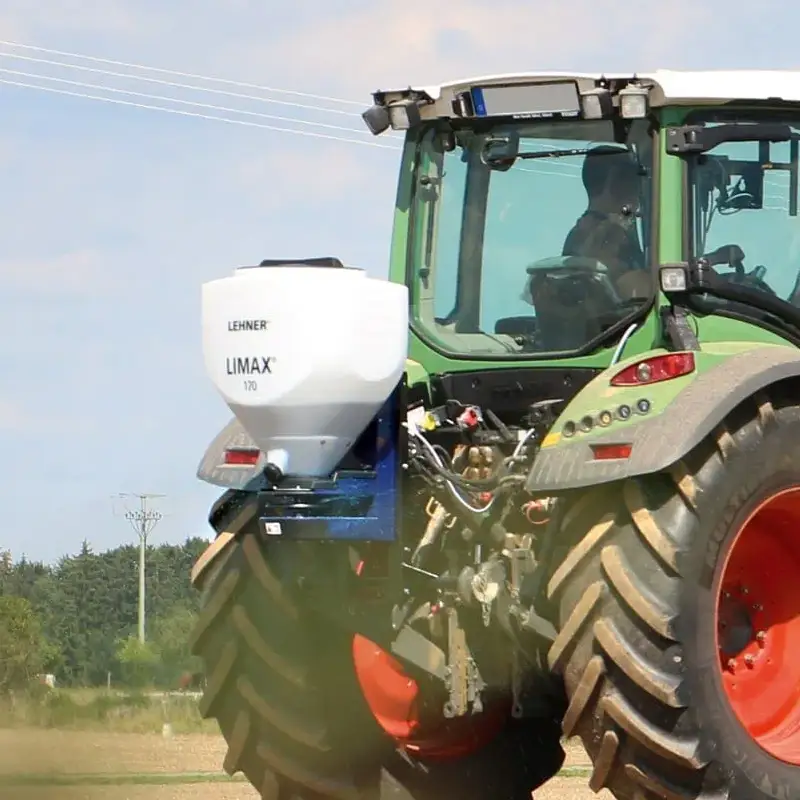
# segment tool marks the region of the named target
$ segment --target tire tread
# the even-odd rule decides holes
[[[507,728],[479,753],[443,764],[399,757],[395,743],[380,729],[361,694],[353,668],[349,634],[327,623],[305,603],[299,581],[312,559],[324,557],[324,571],[331,573],[331,553],[343,557],[343,551],[322,550],[301,542],[264,542],[246,526],[235,539],[217,550],[217,557],[203,561],[201,613],[191,641],[193,654],[202,658],[209,679],[200,705],[203,716],[215,718],[228,744],[222,767],[230,776],[241,771],[264,799],[279,800],[482,800],[499,796],[513,800],[527,800],[534,789],[557,772],[564,760],[557,715],[521,722],[510,720]]]
[[[739,408],[694,451],[662,473],[622,481],[606,491],[602,503],[595,498],[594,516],[586,515],[585,495],[576,499],[582,513],[565,512],[557,535],[572,547],[554,570],[546,594],[560,606],[561,626],[547,658],[552,669],[565,678],[569,703],[561,725],[565,737],[580,736],[595,765],[589,785],[595,793],[605,788],[622,800],[721,800],[731,793],[723,771],[705,779],[712,756],[702,743],[700,728],[683,716],[691,711],[684,687],[678,626],[685,557],[706,492],[752,432],[780,424],[781,413],[765,391],[749,407]]]
[[[220,568],[208,559],[204,564],[205,581],[202,609],[190,642],[192,652],[205,662],[209,678],[199,706],[204,718],[215,718],[226,735],[228,748],[222,767],[230,776],[241,770],[263,797],[278,798],[285,783],[301,786],[309,798],[317,794],[347,800],[361,797],[352,781],[340,779],[339,773],[347,774],[348,765],[340,752],[334,752],[334,739],[326,723],[325,709],[309,681],[307,653],[312,652],[297,604],[269,566],[257,538],[246,532],[216,552],[223,564]],[[258,599],[259,623],[246,610],[254,606],[252,599]],[[276,650],[273,634],[279,638],[281,653]]]

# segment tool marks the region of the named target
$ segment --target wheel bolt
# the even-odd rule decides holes
[[[735,659],[732,658],[728,660],[727,665],[728,670],[732,673],[734,673],[736,668],[736,663]]]
[[[744,657],[745,664],[748,668],[752,668],[754,663],[754,658],[752,655],[748,654]]]
[[[741,593],[744,595],[748,595],[749,594],[749,590],[747,587],[743,586],[741,589]]]
[[[763,607],[761,604],[757,603],[753,605],[753,610],[758,611],[758,612],[763,611]]]
[[[766,632],[762,630],[757,632],[756,639],[760,646],[764,646],[766,639]]]

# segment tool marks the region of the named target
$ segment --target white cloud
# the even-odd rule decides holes
[[[8,397],[0,397],[0,431],[7,435],[13,434],[4,444],[4,453],[8,463],[14,463],[18,451],[24,456],[28,454],[28,445],[35,441],[38,446],[45,435],[53,442],[52,435],[62,433],[67,426],[72,434],[88,434],[96,428],[96,421],[89,415],[70,415],[66,417],[58,413],[43,415],[40,408],[30,407],[22,401]]]
[[[279,68],[299,85],[317,84],[333,75],[344,97],[368,100],[369,92],[386,84],[431,83],[496,72],[521,70],[587,68],[593,64],[596,69],[649,69],[665,61],[675,61],[676,46],[692,30],[702,29],[714,12],[688,0],[665,5],[654,0],[643,0],[633,13],[630,4],[619,0],[575,0],[567,6],[554,0],[522,5],[514,0],[498,0],[490,4],[477,0],[465,0],[456,6],[419,0],[380,0],[366,7],[332,16],[316,15],[312,22],[265,49],[252,42],[247,50],[239,46],[240,58],[249,59],[255,73],[270,74]]]
[[[247,193],[256,202],[258,211],[268,213],[294,205],[303,210],[336,204],[341,211],[341,202],[366,192],[376,176],[376,170],[392,180],[401,152],[380,151],[374,152],[361,147],[321,143],[309,139],[306,147],[295,146],[271,148],[257,158],[240,161],[234,168],[234,185]]]
[[[11,140],[7,137],[1,134],[0,135],[0,171],[10,164],[13,157],[13,146]]]
[[[38,0],[34,3],[29,0],[5,0],[0,11],[0,33],[4,39],[36,44],[33,40],[50,32],[67,33],[76,33],[83,36],[99,33],[104,34],[132,34],[144,32],[146,24],[151,15],[147,11],[145,6],[138,6],[122,0]]]
[[[45,258],[0,262],[0,280],[7,288],[21,290],[36,295],[63,295],[77,293],[85,296],[103,294],[119,288],[119,277],[110,266],[112,260],[108,255],[92,249],[88,248]]]
[[[0,397],[0,430],[18,433],[24,428],[34,423],[36,418],[27,414],[22,406],[7,398]]]

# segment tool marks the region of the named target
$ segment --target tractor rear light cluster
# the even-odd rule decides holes
[[[561,434],[564,438],[570,438],[579,433],[591,433],[596,427],[607,428],[616,421],[626,421],[634,414],[634,410],[630,405],[623,403],[613,411],[609,409],[601,410],[595,417],[590,414],[585,416],[578,422],[571,420],[564,423]],[[641,415],[645,415],[650,412],[652,405],[649,399],[643,397],[636,401],[635,410]]]
[[[225,450],[224,457],[224,464],[227,466],[255,466],[259,460],[260,452],[257,448],[231,448]]]
[[[649,358],[629,366],[619,372],[611,379],[610,384],[615,387],[647,385],[672,379],[692,373],[695,369],[695,360],[692,352],[672,353]]]

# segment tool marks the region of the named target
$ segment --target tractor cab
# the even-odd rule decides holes
[[[721,330],[714,318],[742,319],[757,325],[763,340],[797,341],[800,336],[800,241],[797,217],[800,91],[783,76],[749,74],[745,81],[735,73],[680,73],[661,71],[651,75],[621,76],[545,74],[505,76],[455,82],[439,87],[375,93],[375,105],[362,115],[374,135],[391,128],[407,131],[399,187],[391,279],[408,284],[411,296],[411,352],[422,364],[446,360],[451,371],[535,361],[543,366],[576,365],[605,367],[623,355],[622,349],[645,350],[658,340],[685,348],[687,332],[668,330],[652,311],[672,302],[691,315],[694,338],[718,339]],[[744,84],[752,99],[734,99]]]

